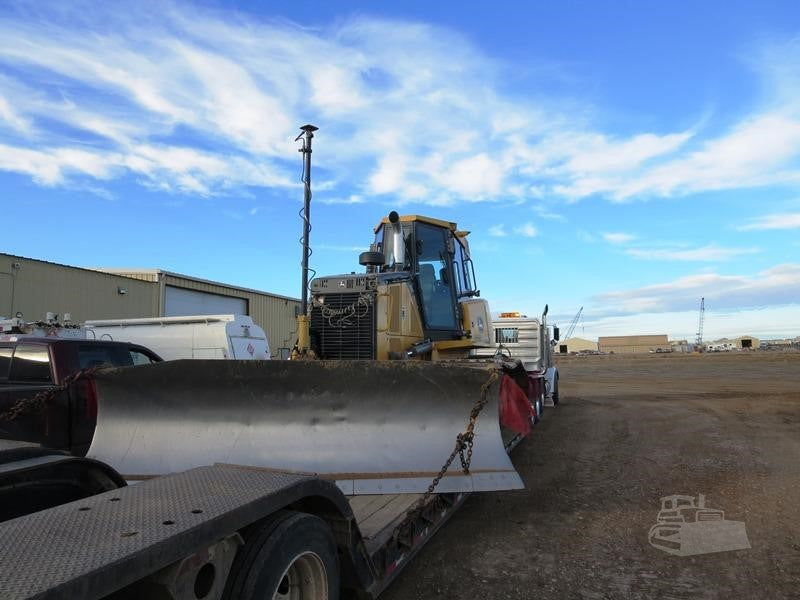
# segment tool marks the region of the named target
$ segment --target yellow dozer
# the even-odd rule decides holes
[[[217,462],[286,471],[312,473],[333,479],[346,494],[413,493],[425,492],[438,475],[436,492],[479,491],[520,488],[523,484],[510,461],[499,422],[501,388],[516,384],[524,394],[528,376],[518,366],[468,358],[472,349],[494,345],[488,303],[479,297],[465,236],[453,223],[420,216],[399,216],[394,211],[377,226],[371,249],[359,256],[366,272],[313,279],[308,314],[299,315],[299,342],[292,361],[187,360],[100,371],[93,376],[98,402],[97,425],[89,456],[107,462],[129,479],[142,479]]]
[[[300,318],[300,338],[297,351],[301,355],[307,354],[325,360],[414,360],[466,359],[474,348],[495,346],[488,303],[479,297],[466,238],[469,232],[459,231],[455,223],[421,216],[400,216],[394,211],[377,225],[371,250],[360,255],[359,262],[366,267],[366,273],[319,277],[311,281],[312,300],[309,318]]]
[[[436,492],[479,491],[520,488],[523,484],[510,461],[499,423],[501,386],[518,385],[524,393],[528,378],[518,366],[468,358],[472,349],[494,345],[489,308],[477,290],[465,233],[452,223],[421,216],[400,216],[393,212],[376,227],[372,248],[359,256],[366,272],[313,279],[308,314],[299,315],[300,334],[293,361],[186,360],[98,372],[93,377],[98,399],[97,425],[89,455],[112,465],[128,479],[142,479],[217,462],[286,471],[312,473],[333,479],[346,494],[423,493],[439,474]]]

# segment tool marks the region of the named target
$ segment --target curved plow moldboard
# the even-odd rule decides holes
[[[261,361],[181,360],[141,366],[105,370],[97,373],[98,411],[97,425],[89,456],[107,462],[129,479],[139,479],[217,463],[317,474],[335,481],[346,495],[424,492],[453,449],[457,434],[465,430],[471,410],[490,374],[485,368],[417,362],[333,361]],[[524,487],[503,446],[498,419],[498,382],[488,392],[489,401],[478,419],[470,475],[464,475],[457,457],[435,491],[439,492],[517,489]]]

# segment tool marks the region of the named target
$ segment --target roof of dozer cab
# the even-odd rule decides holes
[[[440,227],[449,229],[454,232],[465,234],[469,232],[457,232],[457,223],[446,221],[430,217],[418,215],[403,215],[399,217],[399,222],[407,222],[418,221],[428,223]],[[374,229],[376,233],[382,226],[390,223],[388,215],[382,219]]]
[[[98,402],[97,428],[88,456],[107,462],[129,479],[139,479],[221,462],[277,470],[319,474],[335,481],[344,494],[423,493],[452,451],[458,434],[464,431],[472,408],[490,374],[486,369],[424,362],[179,360],[150,365],[104,370],[95,374]],[[470,475],[463,475],[457,457],[435,491],[444,492],[516,489],[524,487],[504,448],[499,426],[498,382],[489,387],[488,402],[478,419]]]

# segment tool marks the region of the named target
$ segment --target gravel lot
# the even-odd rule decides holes
[[[529,439],[516,449],[512,458],[526,483],[525,491],[473,495],[382,596],[382,600],[450,598],[800,598],[800,354],[755,352],[723,354],[570,357],[560,361],[562,404],[548,411]],[[724,510],[726,519],[744,522],[751,549],[678,557],[650,546],[647,533],[656,520],[661,496],[706,494],[707,506]]]

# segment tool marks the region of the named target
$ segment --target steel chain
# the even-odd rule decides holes
[[[18,400],[11,408],[0,414],[0,422],[12,421],[25,414],[36,412],[42,412],[49,403],[52,402],[57,394],[65,390],[72,384],[93,374],[104,366],[99,365],[80,370],[68,376],[59,384],[41,391],[31,398],[26,398]]]
[[[457,435],[454,448],[446,461],[423,495],[406,514],[410,515],[422,508],[433,493],[441,480],[449,469],[456,456],[459,455],[463,475],[469,475],[469,469],[472,459],[474,440],[474,430],[477,419],[487,402],[488,392],[491,386],[499,377],[499,369],[492,369],[489,378],[481,387],[481,393],[472,408],[467,426],[464,432]],[[466,449],[467,455],[463,455]]]

